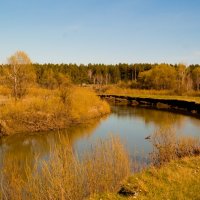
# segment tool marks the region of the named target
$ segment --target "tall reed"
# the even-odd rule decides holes
[[[173,129],[169,128],[164,128],[156,131],[155,132],[151,138],[151,141],[153,146],[153,150],[151,154],[151,161],[153,165],[155,165],[159,166],[165,163],[179,158],[200,155],[200,139],[198,138],[188,136],[178,135],[176,133]]]
[[[84,153],[80,160],[67,141],[60,140],[64,144],[53,149],[50,158],[46,161],[40,162],[36,160],[34,170],[27,166],[23,170],[18,163],[13,160],[4,160],[4,169],[1,173],[1,184],[0,195],[1,199],[17,200],[22,199],[41,200],[50,199],[81,200],[95,193],[107,192],[111,192],[116,190],[120,187],[120,183],[130,174],[130,166],[128,154],[118,137],[111,137],[104,140],[100,140],[90,147],[92,148]],[[25,170],[25,174],[21,172]]]

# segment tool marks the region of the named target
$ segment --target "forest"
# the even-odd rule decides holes
[[[132,64],[120,63],[115,65],[95,64],[81,65],[73,64],[38,64],[32,64],[32,65],[36,74],[36,80],[37,84],[45,88],[52,89],[58,88],[60,86],[62,78],[67,77],[75,84],[82,85],[90,84],[97,85],[101,85],[118,84],[124,87],[135,89],[145,89],[168,90],[172,89],[179,93],[195,90],[199,91],[200,87],[200,66],[199,64],[187,66],[183,64],[158,64],[140,63]],[[1,73],[2,77],[5,73],[5,69],[10,65],[0,65]]]

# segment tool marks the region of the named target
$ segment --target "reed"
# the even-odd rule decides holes
[[[123,145],[118,137],[110,137],[106,139],[97,141],[88,151],[84,153],[82,158],[80,159],[66,140],[61,139],[61,142],[65,144],[52,149],[51,155],[48,161],[40,162],[36,159],[35,166],[33,169],[27,166],[23,169],[26,174],[22,173],[22,168],[15,160],[4,160],[4,169],[1,173],[1,186],[0,195],[1,199],[12,199],[19,200],[23,199],[40,200],[50,199],[81,200],[95,193],[108,192],[112,192],[119,188],[121,183],[130,173],[130,168],[129,157]]]
[[[191,137],[187,136],[181,136],[177,135],[175,131],[173,129],[169,128],[165,128],[165,129],[156,130],[151,139],[151,142],[153,146],[153,150],[151,154],[151,161],[153,165],[160,166],[172,160],[177,160],[175,159],[186,157],[190,157],[200,155],[200,139],[198,138]]]

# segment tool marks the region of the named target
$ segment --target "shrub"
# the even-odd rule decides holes
[[[19,101],[16,102],[12,100],[6,103],[1,109],[1,120],[6,123],[6,124],[10,129],[9,128],[10,133],[23,132],[29,131],[31,132],[36,131],[53,129],[65,127],[67,122],[67,113],[65,112],[65,108],[63,104],[61,104],[59,97],[55,97],[50,99],[40,98],[34,98],[26,99]]]
[[[76,121],[77,122],[85,121],[86,120],[104,115],[110,112],[110,108],[107,102],[106,102],[102,100],[91,90],[86,88],[81,88],[78,87],[74,88],[71,98],[72,98],[71,105],[71,112],[72,120]]]
[[[8,134],[24,132],[28,132],[43,131],[48,130],[65,128],[71,122],[82,123],[93,118],[101,117],[103,115],[110,112],[109,104],[99,98],[94,92],[88,89],[71,86],[71,88],[67,88],[62,90],[54,90],[40,89],[33,88],[33,89],[26,98],[15,101],[13,98],[6,102],[7,103],[0,108],[0,124],[7,133]],[[0,130],[0,135],[2,134]]]
[[[174,130],[169,128],[170,129],[164,128],[166,129],[160,129],[156,131],[153,135],[151,139],[151,141],[153,145],[153,151],[151,154],[152,164],[160,166],[161,165],[172,160],[179,158],[200,155],[200,141],[199,139],[187,136],[177,136]]]

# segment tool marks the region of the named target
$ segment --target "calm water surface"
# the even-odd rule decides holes
[[[48,159],[51,147],[55,145],[60,145],[60,136],[67,137],[74,150],[81,152],[85,149],[89,148],[98,138],[104,138],[109,136],[109,134],[118,135],[125,143],[131,155],[135,155],[136,148],[141,154],[146,155],[151,151],[151,145],[149,141],[144,139],[148,135],[152,134],[155,130],[166,126],[171,127],[176,130],[177,134],[180,134],[196,136],[200,136],[200,120],[192,117],[179,114],[155,110],[137,107],[113,106],[111,114],[105,118],[94,122],[88,125],[76,125],[65,130],[31,134],[20,134],[4,138],[0,142],[0,166],[1,168],[3,158],[11,159],[15,159],[22,163],[26,161],[27,163],[32,164],[34,163],[34,156],[38,155],[39,160]]]

